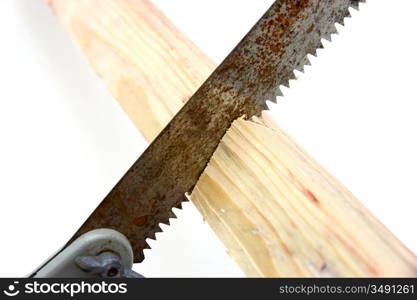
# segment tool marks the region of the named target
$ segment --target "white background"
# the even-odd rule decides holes
[[[57,20],[40,0],[0,0],[0,7],[0,188],[0,255],[1,259],[0,276],[25,276],[66,242],[147,145],[88,65]],[[416,56],[417,50],[417,2],[413,0],[372,0],[361,8],[360,14],[353,10],[354,18],[346,21],[346,26],[332,44],[325,42],[325,50],[319,51],[319,55],[299,78],[272,109],[272,113],[280,125],[331,173],[348,187],[365,205],[413,251],[417,252],[416,188],[417,150],[416,134],[417,124]],[[165,232],[157,235],[159,241],[151,241],[152,251],[146,251],[147,260],[136,268],[147,276],[244,276],[189,202],[182,211],[175,211],[180,218],[172,222],[172,227],[163,226]],[[236,0],[186,1],[154,0],[156,4],[215,62],[219,63],[249,29],[273,1],[269,0],[244,1]]]

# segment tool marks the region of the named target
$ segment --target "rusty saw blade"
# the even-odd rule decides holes
[[[294,69],[301,70],[306,63],[308,54],[315,54],[317,48],[321,48],[321,40],[336,32],[335,23],[343,24],[344,17],[349,16],[349,7],[357,7],[360,1],[348,0],[277,0],[244,38],[185,105],[132,166],[75,234],[69,243],[85,232],[99,228],[111,228],[123,233],[129,240],[134,250],[135,262],[143,261],[143,250],[149,247],[145,240],[154,237],[156,232],[160,232],[159,223],[169,224],[169,218],[174,217],[172,207],[180,207],[186,193],[192,190],[223,136],[234,120],[244,115],[249,118],[267,109],[266,100],[276,101],[276,96],[280,95],[279,85],[288,85],[289,80],[294,78]]]

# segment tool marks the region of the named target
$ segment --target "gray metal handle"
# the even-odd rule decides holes
[[[39,278],[60,278],[64,277],[75,278],[116,277],[132,277],[139,278],[143,276],[132,271],[133,259],[133,255],[132,248],[127,238],[119,232],[111,229],[97,229],[86,233],[81,236],[72,243],[54,255],[29,276]]]

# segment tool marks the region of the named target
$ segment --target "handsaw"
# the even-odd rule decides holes
[[[259,115],[268,108],[266,100],[276,102],[276,97],[281,96],[280,85],[288,86],[290,80],[295,78],[294,70],[302,71],[304,66],[308,63],[307,54],[315,54],[317,49],[322,47],[321,38],[329,39],[332,33],[336,33],[335,23],[343,24],[344,17],[349,16],[349,7],[358,8],[360,0],[277,0],[222,63],[196,92],[120,180],[70,240],[67,245],[83,234],[93,229],[104,228],[114,229],[124,234],[131,243],[134,253],[135,263],[144,260],[143,250],[149,248],[146,242],[146,238],[155,238],[155,233],[161,232],[160,223],[169,224],[169,218],[175,217],[171,209],[175,207],[180,208],[182,202],[187,200],[186,194],[191,192],[223,136],[234,120],[242,116],[248,118]]]

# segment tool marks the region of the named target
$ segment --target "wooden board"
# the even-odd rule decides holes
[[[172,23],[147,0],[102,0],[98,1],[80,0],[48,0],[51,8],[67,28],[72,37],[79,46],[97,73],[106,84],[113,95],[139,130],[147,140],[151,141],[170,120],[195,91],[213,71],[215,66],[198,48],[176,29]]]

